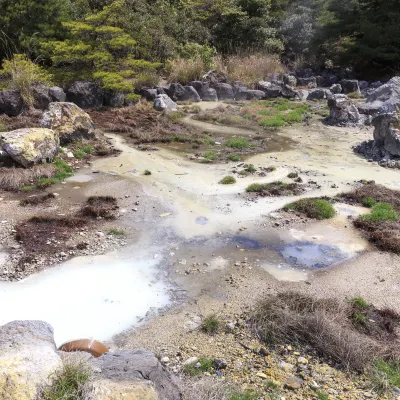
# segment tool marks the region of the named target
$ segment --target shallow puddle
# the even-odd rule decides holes
[[[108,340],[114,335],[136,324],[149,310],[166,306],[169,302],[166,284],[156,278],[156,261],[151,259],[139,259],[127,256],[118,258],[116,254],[88,257],[79,257],[58,266],[31,276],[21,282],[0,282],[0,301],[3,306],[0,318],[0,325],[15,320],[45,320],[54,327],[57,346],[68,340],[83,338],[93,338],[99,340]]]
[[[343,260],[347,258],[348,256],[337,248],[335,247],[316,243],[306,242],[299,242],[287,245],[281,250],[281,254],[286,262],[302,267],[315,268],[321,268],[326,267]]]

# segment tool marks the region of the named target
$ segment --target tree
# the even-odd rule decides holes
[[[44,39],[55,38],[62,39],[63,31],[61,23],[69,18],[69,12],[71,4],[69,0],[0,0],[0,60],[6,57],[10,58],[13,53],[23,52],[38,55],[39,42]]]
[[[64,22],[63,26],[68,34],[64,41],[42,41],[42,48],[48,54],[57,70],[63,72],[63,76],[58,75],[58,80],[70,81],[85,78],[96,80],[107,90],[129,93],[133,92],[134,88],[142,81],[151,79],[151,75],[161,64],[147,61],[135,57],[136,40],[124,28],[124,17],[127,4],[126,0],[117,0],[97,12],[87,17],[81,22]]]

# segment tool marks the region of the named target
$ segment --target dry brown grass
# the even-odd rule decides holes
[[[372,183],[368,183],[355,190],[351,192],[342,194],[342,198],[352,203],[358,203],[362,204],[365,199],[370,198],[378,202],[383,202],[391,204],[395,209],[400,211],[400,191],[390,189],[383,186]]]
[[[134,106],[117,109],[105,109],[98,111],[91,111],[90,114],[97,127],[107,132],[113,132],[121,134],[135,144],[150,143],[163,143],[171,141],[171,136],[178,135],[185,135],[189,137],[193,136],[193,130],[178,122],[170,119],[167,114],[155,111],[151,105],[145,101]]]
[[[29,206],[29,205],[33,206],[45,203],[52,199],[54,199],[56,197],[53,193],[43,194],[45,195],[35,196],[29,197],[21,200],[20,203],[21,206]]]
[[[192,81],[199,80],[205,72],[205,64],[201,58],[192,58],[190,59],[181,59],[173,60],[170,65],[168,69],[168,82],[173,83],[178,82],[186,85],[187,84]]]
[[[240,81],[253,88],[258,81],[266,80],[269,74],[284,73],[284,68],[279,59],[276,55],[264,54],[255,54],[247,56],[232,56],[225,58],[220,57],[216,59],[216,69],[222,72],[228,76],[231,81]]]
[[[77,230],[88,224],[86,219],[71,216],[61,217],[56,217],[45,215],[31,218],[26,221],[21,223],[16,226],[16,239],[24,244],[25,254],[52,254],[66,250],[66,243]]]
[[[40,178],[52,178],[55,176],[56,170],[55,166],[52,164],[40,164],[28,169],[20,168],[0,168],[0,188],[6,190],[17,190],[23,186],[34,185],[38,182]]]
[[[317,300],[305,295],[293,292],[285,292],[268,298],[261,302],[251,316],[250,323],[253,330],[261,340],[270,345],[278,345],[286,343],[292,343],[305,346],[311,346],[322,356],[333,360],[341,366],[361,371],[372,364],[375,359],[384,359],[394,356],[394,350],[393,342],[385,340],[383,336],[377,339],[355,329],[351,318],[353,311],[349,305],[332,299]]]
[[[42,113],[40,110],[32,109],[27,109],[21,114],[15,117],[9,117],[5,115],[0,115],[0,131],[10,131],[23,128],[27,128],[40,127],[40,120]]]
[[[116,198],[109,196],[92,196],[88,198],[86,205],[82,208],[81,213],[82,215],[90,218],[94,218],[115,219],[116,217],[116,211],[120,207],[118,207]]]

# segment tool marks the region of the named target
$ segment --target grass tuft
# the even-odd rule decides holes
[[[225,141],[224,145],[231,148],[242,149],[249,148],[250,146],[250,144],[248,140],[244,138],[232,138]]]
[[[309,218],[313,218],[318,220],[329,219],[335,216],[335,211],[332,205],[327,200],[315,198],[309,198],[305,199],[301,199],[295,202],[286,205],[283,209],[286,211],[292,210],[300,213],[305,215]]]
[[[239,155],[235,154],[230,154],[228,157],[229,160],[232,161],[237,162],[241,160],[241,157]]]
[[[395,210],[391,204],[387,203],[376,203],[372,208],[372,213],[364,215],[360,217],[361,220],[369,222],[396,222],[399,218],[399,214]]]
[[[204,357],[200,358],[199,359],[199,360],[189,364],[184,365],[183,368],[183,373],[190,376],[198,376],[205,372],[210,372],[213,368],[214,363],[212,359]]]
[[[108,235],[119,236],[126,236],[127,234],[127,233],[124,229],[120,228],[112,228],[107,231]]]
[[[42,389],[38,400],[87,400],[89,392],[88,386],[92,373],[90,366],[83,361],[64,360],[64,364],[62,369],[56,373],[52,382],[50,385]]]
[[[220,327],[221,323],[219,319],[215,314],[211,314],[204,318],[202,322],[201,327],[202,332],[212,335],[217,333]]]
[[[275,181],[275,182],[263,184],[257,183],[250,184],[246,189],[247,192],[252,193],[257,193],[264,196],[286,196],[295,195],[301,193],[301,187],[296,183],[291,183],[287,184],[280,181]]]
[[[236,183],[236,179],[234,177],[230,176],[226,176],[220,180],[219,183],[222,184],[226,185],[230,184],[234,184]]]

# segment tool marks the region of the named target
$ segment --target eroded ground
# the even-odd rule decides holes
[[[312,221],[278,210],[298,197],[332,196],[351,189],[361,180],[371,180],[394,189],[400,188],[400,175],[397,171],[384,169],[355,155],[352,146],[371,137],[370,129],[326,127],[315,117],[308,125],[298,125],[263,134],[270,137],[268,151],[246,156],[245,161],[217,163],[200,163],[190,160],[184,148],[171,145],[156,146],[158,151],[143,151],[128,145],[119,134],[107,134],[121,152],[114,157],[99,159],[63,184],[54,185],[48,191],[59,193],[51,211],[60,214],[77,207],[89,195],[113,195],[118,198],[120,215],[117,221],[107,222],[100,232],[83,232],[89,245],[88,255],[38,274],[19,283],[1,283],[1,296],[6,303],[21,295],[20,290],[40,291],[43,297],[52,297],[52,312],[39,313],[40,301],[18,308],[18,315],[4,315],[1,320],[42,318],[63,330],[59,314],[82,315],[81,305],[88,297],[95,316],[89,323],[78,317],[74,325],[84,325],[85,329],[69,329],[59,336],[62,340],[92,333],[96,338],[109,341],[111,347],[145,347],[168,359],[168,366],[177,372],[183,360],[195,356],[221,357],[229,363],[224,375],[239,383],[265,390],[265,376],[279,382],[292,374],[279,367],[279,362],[297,363],[295,350],[283,348],[281,356],[270,354],[267,362],[251,350],[260,344],[245,330],[243,314],[264,295],[286,290],[294,290],[320,297],[350,298],[360,296],[377,306],[400,310],[399,289],[399,256],[378,251],[353,227],[349,218],[367,212],[365,208],[336,203],[337,217],[328,221]],[[308,383],[312,379],[333,398],[353,399],[377,398],[361,376],[352,381],[347,374],[333,370],[310,355],[311,370],[317,372],[304,377]],[[294,171],[302,178],[304,190],[300,196],[261,197],[245,191],[249,184],[278,181],[293,182],[286,175]],[[7,237],[16,222],[33,213],[18,206],[18,198],[7,193],[0,201],[1,230]],[[231,332],[211,337],[196,330],[203,317],[214,312],[234,327]],[[186,122],[212,134],[215,138],[253,135],[255,131],[214,125],[186,118]],[[76,298],[68,304],[62,296],[52,296],[54,278],[73,287],[73,280],[78,281]],[[299,391],[281,388],[285,397],[291,399],[314,398],[317,394],[307,386]],[[103,233],[116,225],[125,229],[129,236],[119,239]],[[222,186],[219,182],[226,175],[235,175],[236,184]],[[244,162],[257,168],[255,173],[239,175]],[[105,253],[100,259],[93,258],[93,253]],[[0,252],[0,260],[10,257]],[[319,368],[329,371],[321,375]],[[112,318],[100,317],[112,314]]]

